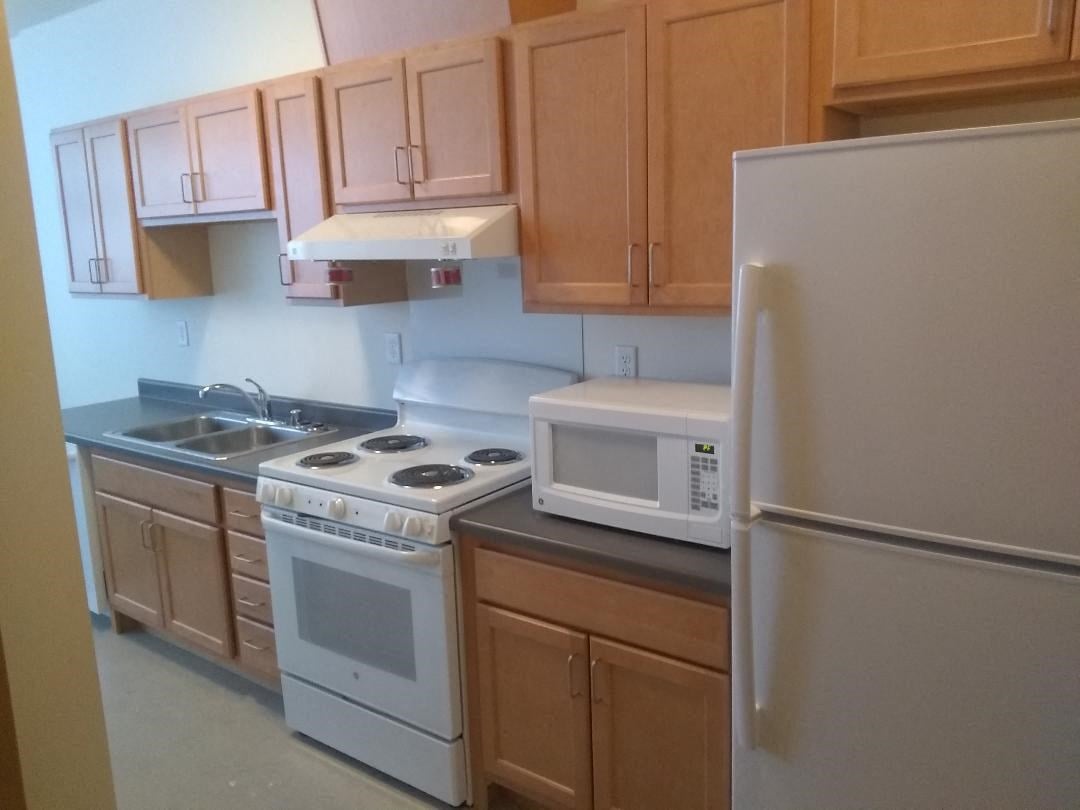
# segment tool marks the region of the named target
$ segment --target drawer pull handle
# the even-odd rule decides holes
[[[232,559],[248,564],[262,563],[262,558],[252,558],[242,554],[234,554]]]
[[[236,601],[241,604],[251,607],[260,607],[265,606],[266,602],[257,602],[249,600],[245,597],[241,596],[237,596]]]
[[[256,519],[260,516],[257,514],[251,514],[243,512],[236,510],[230,510],[229,515],[245,519]]]
[[[241,641],[243,645],[258,652],[264,652],[270,649],[269,645],[264,646],[255,644],[249,640],[245,639]]]

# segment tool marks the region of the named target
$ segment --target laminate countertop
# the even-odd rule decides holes
[[[227,410],[249,414],[251,409],[241,396],[227,392],[215,392],[204,400],[198,400],[195,386],[140,380],[140,396],[63,409],[62,422],[66,440],[71,443],[121,454],[136,461],[140,458],[167,462],[172,467],[206,473],[251,485],[257,480],[259,462],[279,456],[294,453],[389,427],[396,423],[396,414],[391,411],[348,407],[293,399],[272,398],[273,414],[286,413],[292,407],[301,407],[305,417],[323,422],[336,428],[333,433],[316,433],[301,441],[274,446],[225,460],[199,457],[176,451],[167,446],[134,443],[108,434],[219,410]]]
[[[458,532],[478,536],[493,542],[549,555],[561,556],[583,563],[621,572],[643,582],[658,582],[715,596],[728,596],[730,592],[730,555],[728,551],[619,530],[551,515],[532,509],[531,488],[527,486],[454,516],[451,526]]]

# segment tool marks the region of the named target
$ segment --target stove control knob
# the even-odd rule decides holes
[[[404,534],[409,537],[419,537],[423,532],[423,524],[421,519],[415,516],[410,516],[405,519],[404,526]]]
[[[273,504],[275,496],[275,489],[274,485],[268,482],[264,482],[261,486],[258,499],[260,503]]]
[[[345,501],[341,498],[332,498],[329,503],[329,516],[340,521],[345,518],[347,513],[347,509]]]
[[[278,487],[274,494],[274,502],[277,506],[286,507],[290,506],[292,504],[293,496],[293,492],[291,488],[287,487]]]
[[[384,516],[383,526],[384,530],[390,533],[398,533],[402,527],[402,518],[399,513],[391,511]]]

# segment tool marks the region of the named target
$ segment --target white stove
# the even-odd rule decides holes
[[[530,474],[528,404],[530,395],[575,382],[575,373],[497,360],[429,360],[402,368],[394,394],[399,406],[399,422],[392,428],[261,463],[257,490],[267,542],[278,657],[287,725],[456,806],[467,799],[461,706],[455,576],[450,517],[458,511],[528,483]]]

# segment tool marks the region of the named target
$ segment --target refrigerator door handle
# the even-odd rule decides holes
[[[733,371],[733,477],[731,510],[732,534],[732,621],[733,671],[735,687],[734,702],[734,723],[737,743],[748,750],[756,748],[756,724],[757,706],[755,694],[753,647],[750,531],[757,514],[751,503],[750,488],[752,423],[757,324],[760,307],[760,281],[765,268],[755,264],[743,264],[739,269],[735,317]]]

